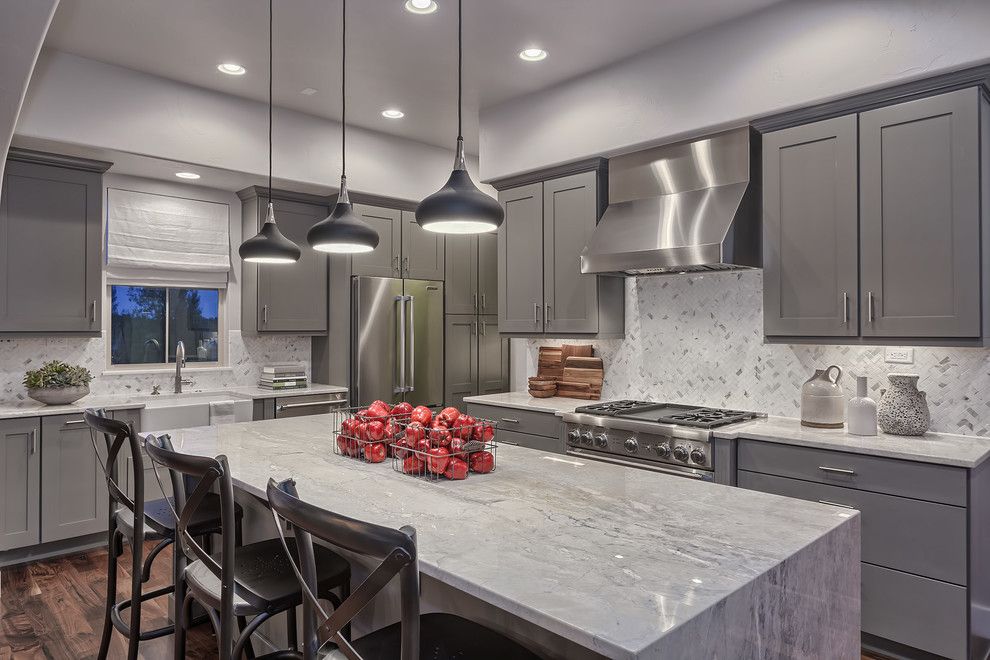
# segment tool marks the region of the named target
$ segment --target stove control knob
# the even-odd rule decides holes
[[[655,451],[658,457],[663,458],[667,458],[670,454],[671,450],[668,443],[664,443],[656,445]]]
[[[581,436],[581,440],[583,444],[587,445],[591,445],[593,441],[593,435],[591,431],[585,431]]]
[[[697,464],[704,464],[706,459],[705,453],[702,449],[698,448],[693,448],[690,453],[690,457],[691,461]]]
[[[576,429],[569,431],[567,435],[568,440],[569,444],[574,445],[579,445],[581,433]]]
[[[689,452],[687,448],[683,445],[676,445],[673,451],[673,456],[676,460],[684,462],[688,460],[689,456]]]
[[[608,445],[608,439],[607,435],[603,433],[600,433],[594,436],[594,443],[596,447],[601,448],[606,448]]]
[[[624,447],[627,451],[631,453],[635,453],[638,449],[638,441],[633,437],[628,437],[624,443]]]

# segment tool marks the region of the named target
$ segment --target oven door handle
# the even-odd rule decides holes
[[[667,468],[656,465],[634,462],[599,454],[591,455],[580,450],[568,449],[565,454],[577,457],[614,464],[619,466],[636,468],[661,473],[701,480],[711,481],[714,477],[710,477],[691,468],[678,469],[674,468]]]

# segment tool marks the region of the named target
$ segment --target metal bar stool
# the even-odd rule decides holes
[[[175,527],[168,499],[160,499],[146,502],[142,451],[140,440],[128,423],[108,418],[104,410],[86,409],[84,418],[91,431],[91,441],[105,475],[109,492],[108,559],[107,586],[104,625],[98,659],[107,658],[113,630],[117,630],[128,639],[128,660],[137,658],[139,643],[171,634],[174,628],[170,625],[146,631],[141,630],[142,603],[182,590],[182,553],[174,552],[171,585],[143,593],[143,584],[150,580],[153,562],[164,549],[175,541]],[[220,533],[220,505],[218,496],[212,496],[203,506],[193,525],[194,535],[203,536]],[[117,570],[119,558],[123,553],[124,539],[131,546],[131,597],[117,602]],[[130,449],[133,468],[133,497],[129,497],[121,487],[118,472],[118,459],[125,444]],[[103,434],[106,447],[105,463],[97,446],[96,433]],[[143,540],[155,540],[159,541],[145,558]],[[239,533],[242,510],[238,509],[235,513]],[[186,484],[175,484],[172,488],[181,490]],[[129,610],[129,622],[124,620],[125,610]]]
[[[261,624],[279,613],[286,612],[291,649],[268,654],[263,658],[297,658],[295,608],[303,603],[303,595],[281,541],[272,539],[235,547],[233,535],[228,533],[234,526],[233,486],[227,459],[223,454],[215,458],[183,454],[172,450],[168,436],[148,435],[145,446],[152,463],[170,470],[173,481],[180,475],[198,478],[199,484],[189,493],[177,493],[175,500],[177,531],[182,551],[190,561],[183,571],[186,591],[180,604],[177,599],[175,630],[175,658],[183,658],[185,650],[185,626],[194,600],[206,610],[217,636],[220,660],[238,659],[250,643],[250,637]],[[313,554],[314,591],[336,607],[349,596],[350,566],[344,558],[326,548],[321,548]],[[197,543],[191,525],[214,484],[219,488],[221,527],[220,557],[216,558]],[[232,620],[254,617],[235,634]],[[342,598],[333,593],[334,588],[341,590]]]
[[[304,622],[306,633],[305,659],[322,658],[337,660],[374,660],[398,658],[402,660],[477,660],[536,659],[540,657],[514,641],[478,623],[450,614],[420,614],[419,576],[415,530],[407,525],[397,530],[350,518],[322,509],[299,499],[292,479],[278,483],[270,479],[267,488],[269,503],[286,553],[309,605]],[[324,612],[313,592],[315,570],[313,555],[323,546],[313,546],[313,536],[329,544],[381,563],[353,593],[329,615]],[[395,576],[400,582],[400,621],[351,642],[341,634],[342,629],[383,590]],[[283,520],[292,526],[294,539],[286,539],[282,527]],[[317,613],[321,621],[317,626],[309,613]],[[319,647],[320,632],[328,638]]]

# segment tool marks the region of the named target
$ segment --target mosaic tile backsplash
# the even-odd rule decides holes
[[[990,349],[973,348],[914,347],[914,364],[886,364],[883,347],[766,344],[762,336],[762,271],[710,275],[631,278],[626,281],[626,338],[593,342],[606,367],[602,399],[641,398],[761,411],[773,415],[800,416],[800,386],[817,369],[836,363],[845,371],[841,382],[849,398],[855,394],[855,375],[868,376],[871,397],[878,400],[890,372],[907,372],[920,374],[919,388],[927,391],[932,417],[932,430],[990,437]],[[529,340],[527,368],[534,375],[539,345],[563,343],[559,340]]]
[[[147,374],[105,374],[105,343],[102,337],[82,338],[33,338],[0,339],[0,401],[26,399],[26,390],[21,384],[25,370],[36,368],[46,361],[56,359],[84,366],[93,373],[94,379],[90,385],[91,393],[101,395],[126,395],[136,393],[150,393],[153,385],[160,385],[163,392],[170,392],[173,385],[174,372]],[[306,363],[308,375],[311,356],[311,342],[309,337],[243,335],[238,331],[230,331],[229,336],[230,369],[199,371],[187,368],[183,375],[193,380],[193,384],[186,389],[207,390],[258,384],[261,365],[273,361]]]

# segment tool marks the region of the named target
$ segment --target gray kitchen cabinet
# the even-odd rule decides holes
[[[242,263],[242,330],[246,332],[307,334],[312,335],[326,334],[328,326],[328,275],[327,254],[309,249],[306,238],[307,232],[313,224],[325,218],[329,212],[325,198],[284,191],[274,191],[273,198],[276,220],[282,233],[301,247],[301,256],[298,262],[291,264],[262,264]],[[254,235],[264,222],[267,214],[267,189],[252,187],[237,193],[242,201],[242,224],[244,237]]]
[[[41,426],[41,542],[58,541],[106,530],[109,497],[104,474],[93,448],[90,431],[81,414],[43,417]],[[105,447],[99,447],[100,451],[105,454]]]
[[[494,421],[496,425],[496,439],[507,444],[521,446],[537,450],[563,454],[566,448],[561,434],[562,424],[561,419],[554,414],[530,410],[474,403],[469,403],[467,409],[469,414],[478,418]]]
[[[857,117],[851,115],[773,132],[763,135],[764,288],[764,328],[767,336],[856,336],[858,332],[858,290],[857,238],[858,230],[857,193]]]
[[[478,313],[487,315],[491,314],[498,315],[498,232],[490,232],[477,235],[478,247],[477,267],[478,277],[477,287],[478,291]]]
[[[146,452],[142,451],[142,464],[144,487],[144,502],[161,499],[166,495],[171,496],[171,482],[166,470],[159,468],[157,478],[152,464]],[[134,497],[134,463],[129,446],[126,442],[121,448],[117,463],[118,475],[118,483],[129,497]],[[113,419],[126,422],[130,425],[135,433],[140,433],[140,409],[111,410],[110,414]]]
[[[39,445],[40,427],[38,418],[0,420],[0,492],[0,552],[38,544],[41,540],[39,496],[41,457]]]
[[[352,274],[356,276],[401,277],[402,239],[402,211],[363,204],[354,204],[354,212],[379,234],[379,245],[371,252],[352,255]]]
[[[444,280],[445,235],[441,233],[428,231],[419,226],[415,218],[415,213],[408,211],[402,211],[402,270],[404,278],[427,280]]]
[[[446,237],[445,246],[445,314],[472,315],[479,312],[479,278],[480,262],[478,258],[478,236],[452,234]]]
[[[102,289],[101,278],[102,174],[111,164],[12,149],[4,170],[0,200],[0,234],[4,248],[0,253],[0,332],[98,333],[101,327]]]
[[[505,214],[504,221],[498,231],[498,288],[500,292],[498,301],[499,331],[505,333],[542,333],[544,329],[543,318],[543,288],[544,284],[543,245],[543,183],[535,183],[499,192],[499,199]]]
[[[483,315],[478,317],[477,333],[478,331],[478,357],[477,394],[490,394],[509,391],[509,338],[501,336],[498,332],[498,320],[496,315]]]
[[[444,404],[462,409],[464,405],[463,397],[478,394],[478,321],[476,315],[446,315],[445,320],[445,387]]]
[[[979,337],[981,333],[981,268],[980,129],[981,91],[975,87],[860,113],[860,235],[863,335],[879,337]]]

